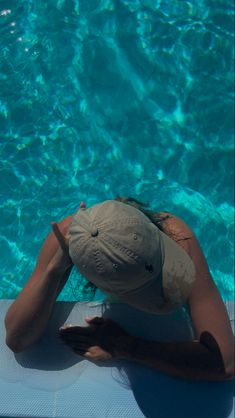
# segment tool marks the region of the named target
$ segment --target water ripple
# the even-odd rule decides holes
[[[197,233],[213,274],[224,298],[233,298],[233,215],[234,211],[233,178],[234,119],[233,114],[234,92],[233,57],[233,3],[229,0],[172,1],[162,0],[112,0],[27,2],[20,6],[15,0],[11,0],[7,8],[0,8],[0,177],[1,245],[4,297],[15,295],[31,273],[43,240],[50,231],[50,220],[57,220],[74,212],[83,199],[88,205],[120,195],[133,195],[156,209],[169,210],[185,219]],[[70,290],[65,288],[66,298],[72,297]],[[12,289],[8,291],[8,281],[12,281]],[[25,269],[25,259],[30,267]]]

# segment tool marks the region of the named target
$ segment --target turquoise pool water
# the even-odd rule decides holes
[[[163,1],[159,0],[89,0],[27,1],[0,1],[0,255],[1,265],[0,298],[14,298],[25,284],[33,269],[41,246],[50,229],[50,221],[58,221],[78,208],[80,201],[86,201],[88,206],[118,196],[131,196],[148,203],[152,209],[170,211],[183,218],[194,230],[202,246],[214,278],[224,299],[232,299],[234,294],[233,275],[234,232],[233,157],[233,2],[228,0]],[[81,298],[81,288],[77,284],[82,278],[74,272],[60,296],[60,300],[72,300]]]

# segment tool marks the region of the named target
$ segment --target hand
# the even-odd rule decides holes
[[[69,240],[70,236],[68,232],[68,224],[64,230],[63,228],[63,233],[61,232],[57,223],[55,222],[51,222],[52,228],[55,235],[59,243],[62,250],[69,255]],[[80,205],[81,210],[82,208],[84,209],[86,208],[86,204],[85,202],[81,202]]]
[[[63,234],[62,234],[57,223],[53,222],[51,223],[53,231],[59,243],[59,247],[55,254],[48,265],[48,268],[51,269],[58,271],[60,273],[64,273],[68,270],[72,268],[73,264],[71,257],[70,259],[69,250],[69,235],[66,231],[64,236]]]
[[[127,340],[132,337],[116,323],[110,319],[105,319],[101,317],[88,318],[85,320],[91,325],[88,327],[84,327],[68,325],[59,329],[60,337],[64,343],[69,345],[75,353],[83,356],[91,360],[108,360],[112,358],[121,358],[122,354],[118,349],[119,343],[121,339]]]
[[[55,222],[51,222],[51,225],[54,233],[58,241],[59,245],[59,247],[57,251],[54,255],[50,262],[48,264],[47,269],[55,271],[56,270],[59,274],[67,272],[69,270],[71,271],[73,264],[69,254],[69,239],[70,237],[68,231],[69,226],[68,222],[63,228],[61,233],[61,231],[58,224]],[[85,209],[86,207],[86,203],[81,201],[80,205],[80,209]]]
[[[58,224],[55,222],[51,222],[52,228],[55,235],[62,250],[67,254],[69,254],[69,236],[68,231],[65,231],[65,235],[63,235],[59,228]]]

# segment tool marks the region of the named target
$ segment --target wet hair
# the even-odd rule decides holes
[[[117,196],[117,197],[112,200],[114,200],[130,205],[141,211],[145,215],[162,231],[163,231],[163,227],[162,223],[171,216],[168,215],[164,215],[166,216],[160,215],[160,214],[148,209],[145,209],[150,206],[146,203],[141,202],[134,198],[130,197],[125,197]],[[97,288],[92,282],[88,281],[84,286],[82,290],[82,293],[83,299],[90,301],[94,299]]]
[[[133,206],[139,210],[147,216],[162,232],[163,230],[162,222],[171,217],[169,216],[171,215],[164,215],[166,216],[161,215],[152,210],[146,209],[145,208],[150,206],[148,205],[150,204],[141,202],[131,197],[126,197],[128,198],[118,196],[113,200],[116,200],[129,205]]]

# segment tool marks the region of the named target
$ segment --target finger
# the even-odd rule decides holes
[[[63,251],[68,252],[68,245],[67,245],[64,237],[59,228],[57,223],[55,222],[51,222],[52,228],[55,235]]]
[[[79,344],[82,343],[87,343],[89,345],[92,340],[94,339],[89,336],[67,335],[60,335],[60,338],[66,343],[71,344],[75,343]]]
[[[88,334],[87,330],[84,330],[78,333],[76,332],[71,332],[68,330],[64,330],[66,331],[60,331],[59,333],[59,337],[65,341],[70,342],[89,342],[94,339],[92,334],[90,331]]]
[[[87,350],[90,346],[94,345],[94,342],[89,340],[86,338],[78,340],[64,338],[59,335],[59,340],[61,343],[62,344],[68,346],[72,349],[76,349]]]
[[[88,358],[93,358],[94,355],[88,351],[84,353],[84,356]]]
[[[69,241],[71,237],[71,235],[68,231],[64,237],[65,243],[68,249],[69,243]]]
[[[87,351],[91,345],[92,344],[84,343],[83,344],[79,342],[79,344],[75,343],[70,343],[66,345],[69,346],[71,349],[76,350]]]
[[[87,317],[85,318],[86,322],[88,322],[89,324],[100,325],[98,324],[103,324],[105,320],[103,319],[105,318],[99,317]]]
[[[74,350],[81,350],[85,351],[89,349],[90,345],[91,346],[95,344],[93,342],[85,341],[72,341],[61,338],[59,338],[61,344],[65,345],[70,348]]]
[[[66,344],[67,347],[73,350],[81,352],[80,353],[80,354],[85,352],[88,351],[91,345],[92,344],[87,344],[83,346],[84,345],[80,345],[72,344],[74,345],[68,344]]]
[[[92,354],[89,352],[88,352],[81,350],[82,351],[78,350],[73,350],[73,352],[77,355],[79,355],[85,358],[87,358],[87,360],[94,361],[96,361],[100,359],[96,358],[96,356]]]
[[[91,331],[90,327],[75,326],[71,325],[69,326],[63,326],[59,328],[59,332],[63,335],[77,334],[78,335],[88,335],[92,332]]]
[[[73,352],[76,354],[84,357],[86,351],[84,350],[78,350],[74,349]]]
[[[73,328],[77,326],[70,324],[66,324],[62,325],[59,329],[60,330],[64,330],[68,328]]]
[[[64,236],[60,230],[58,224],[53,222],[51,223],[53,231],[54,232],[57,239],[63,251],[65,251],[67,254],[69,250],[68,247],[69,235]]]

